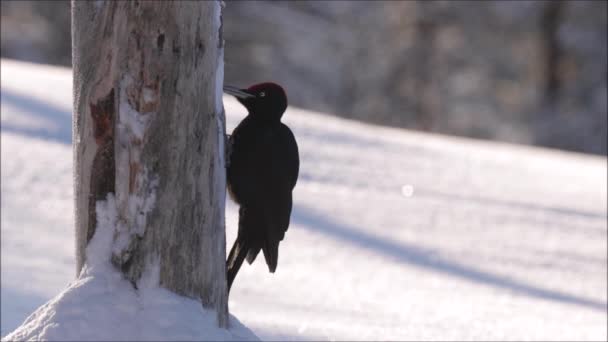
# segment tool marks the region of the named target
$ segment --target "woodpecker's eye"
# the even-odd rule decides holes
[[[261,97],[265,97],[265,92],[260,92],[259,95]]]

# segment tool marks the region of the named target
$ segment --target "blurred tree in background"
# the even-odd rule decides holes
[[[48,64],[71,66],[71,24],[70,1],[63,1],[0,1],[1,15],[0,21],[1,29],[1,37],[0,44],[2,57]]]
[[[227,83],[244,85],[266,80],[274,80],[285,85],[292,105],[373,123],[441,133],[535,145],[600,154],[607,154],[607,1],[601,1],[379,1],[309,1],[227,1],[224,13],[224,36],[226,40],[225,75]],[[2,56],[45,63],[70,65],[70,44],[69,1],[2,2]]]

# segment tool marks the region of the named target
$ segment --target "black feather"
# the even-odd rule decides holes
[[[230,196],[239,206],[239,226],[237,238],[228,259],[229,285],[231,285],[245,257],[251,265],[262,249],[269,272],[275,272],[278,264],[278,250],[288,228],[292,209],[292,192],[297,181],[299,170],[299,157],[298,147],[294,136],[290,129],[280,121],[288,102],[281,86],[270,83],[264,83],[242,90],[230,88],[236,94],[249,94],[238,100],[249,109],[249,115],[234,129],[228,142],[231,147],[230,159],[227,169],[227,183]]]

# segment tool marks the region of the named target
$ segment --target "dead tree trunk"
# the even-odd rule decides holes
[[[96,233],[96,203],[112,194],[117,207],[118,223],[113,234],[113,251],[106,257],[136,286],[142,275],[153,267],[159,267],[159,285],[181,295],[201,299],[203,306],[217,310],[220,325],[225,326],[227,322],[224,210],[225,198],[224,141],[225,121],[221,97],[223,77],[223,41],[221,35],[221,7],[219,1],[128,1],[72,1],[72,18],[74,91],[74,154],[77,274],[87,262],[86,246]]]

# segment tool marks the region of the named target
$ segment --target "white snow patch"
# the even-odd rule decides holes
[[[86,249],[86,261],[82,273],[86,275],[94,275],[95,270],[100,269],[105,272],[109,266],[108,260],[112,248],[113,236],[118,217],[114,195],[110,193],[105,201],[97,201],[96,206],[97,226],[93,237]]]
[[[98,272],[90,276],[83,276],[73,282],[61,293],[42,306],[27,318],[23,324],[14,331],[3,338],[2,341],[32,340],[79,341],[143,341],[147,340],[166,341],[192,341],[196,340],[223,341],[233,340],[240,341],[259,339],[235,318],[230,316],[230,330],[217,328],[216,312],[203,309],[200,302],[180,296],[159,287],[142,287],[139,291],[135,291],[128,282],[124,280],[118,272],[108,268],[106,273]]]
[[[414,194],[414,186],[408,184],[403,186],[402,187],[402,193],[404,197],[412,197]]]
[[[153,89],[151,88],[145,87],[144,86],[142,96],[143,94],[143,99],[146,104],[156,102],[157,100],[156,96],[157,92]]]
[[[123,130],[128,134],[121,133],[122,136],[142,140],[152,117],[154,113],[141,113],[135,110],[129,103],[127,99],[127,90],[134,80],[128,75],[126,75],[121,82],[120,89],[119,120],[117,126],[119,130]],[[144,87],[143,94],[144,102],[147,98],[153,101],[153,94],[146,94],[154,91]]]

